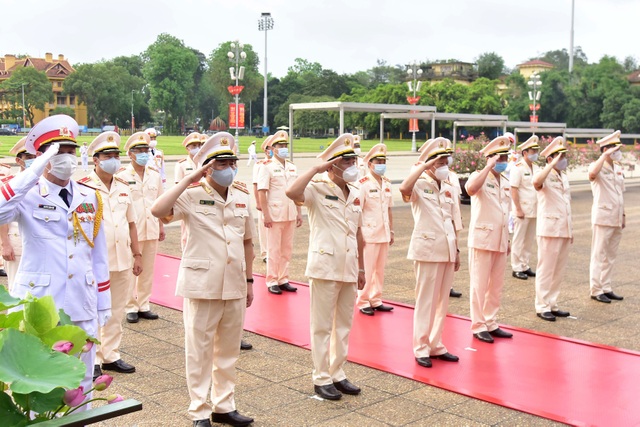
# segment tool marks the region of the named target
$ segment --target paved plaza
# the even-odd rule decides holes
[[[551,421],[467,397],[349,362],[345,370],[349,379],[363,388],[360,396],[345,396],[339,401],[323,401],[314,397],[311,379],[312,362],[309,351],[246,332],[245,339],[254,345],[253,350],[242,352],[238,363],[237,408],[242,414],[254,417],[256,426],[380,426],[387,425],[488,426],[539,426],[558,425]],[[534,281],[512,279],[510,267],[505,273],[506,278],[499,321],[503,324],[640,351],[640,289],[637,285],[640,274],[639,250],[640,232],[640,177],[627,179],[626,205],[627,227],[624,231],[614,275],[614,291],[624,296],[624,301],[605,305],[589,299],[588,275],[591,237],[590,226],[591,192],[584,171],[572,171],[574,242],[570,250],[571,255],[559,301],[561,309],[570,311],[573,317],[547,323],[536,317],[534,307]],[[129,375],[115,373],[111,391],[142,401],[144,410],[99,425],[108,426],[191,426],[185,412],[189,403],[184,372],[184,337],[181,312],[155,306],[153,310],[160,314],[160,320],[127,324],[122,345],[122,359],[136,366],[138,372]],[[390,249],[383,298],[409,304],[414,302],[414,268],[406,258],[413,222],[409,206],[401,202],[396,183],[394,190],[396,205],[393,210],[396,244]],[[466,245],[467,231],[463,229],[460,238],[462,267],[455,277],[454,288],[464,294],[461,299],[450,299],[450,313],[469,317],[469,282]],[[306,222],[296,233],[291,271],[291,280],[304,281],[309,229]],[[400,180],[415,159],[414,155],[402,153],[391,155],[388,170],[392,181]],[[159,245],[159,253],[180,256],[180,227],[174,225],[167,227],[167,240]],[[303,156],[295,160],[302,172],[317,160],[311,156]],[[239,179],[249,181],[250,172],[244,155],[240,162]],[[266,265],[256,257],[253,272],[264,275]],[[554,360],[550,358],[538,361],[541,374]],[[464,224],[469,222],[469,206],[462,206]],[[167,163],[169,178],[173,177],[173,161]],[[607,370],[604,365],[601,372],[585,372],[585,375],[601,375]],[[449,348],[452,353],[462,353],[465,349]],[[281,322],[293,322],[297,320],[283,318]],[[557,378],[549,378],[550,388]],[[287,298],[283,296],[267,295],[271,298]]]

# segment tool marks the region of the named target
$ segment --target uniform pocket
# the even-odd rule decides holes
[[[59,222],[61,218],[61,213],[54,211],[48,211],[35,210],[32,215],[34,219],[38,221],[37,225],[34,227],[32,227],[34,237],[46,239],[54,239],[57,237],[55,234],[53,229],[59,226],[55,225],[48,226],[47,224],[51,222]]]
[[[182,260],[182,267],[194,270],[202,269],[207,271],[210,267],[210,259],[184,258]]]
[[[195,211],[197,214],[208,215],[213,215],[215,216],[217,214],[215,209],[216,208],[205,205],[197,205],[199,206],[195,207]]]

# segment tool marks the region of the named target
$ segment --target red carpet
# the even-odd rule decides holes
[[[412,351],[412,306],[391,303],[396,308],[390,313],[377,313],[372,318],[356,312],[350,340],[349,361],[361,364],[475,398],[557,421],[577,425],[620,426],[640,425],[640,353],[512,327],[503,328],[514,333],[514,338],[487,345],[472,338],[469,319],[451,315],[447,318],[444,335],[448,350],[460,357],[460,363],[450,363],[434,360],[432,369],[421,368],[415,363]],[[306,285],[295,283],[299,290],[294,294],[272,295],[267,292],[263,277],[256,275],[254,304],[247,311],[245,330],[309,349],[309,293]],[[157,258],[152,302],[157,304],[181,310],[182,299],[174,296],[179,259],[160,255]]]

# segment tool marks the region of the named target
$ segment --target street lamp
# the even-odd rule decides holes
[[[22,104],[23,120],[22,127],[26,127],[26,119],[25,100],[24,87],[26,83],[22,83],[21,85],[22,93]]]
[[[540,76],[536,73],[533,73],[530,77],[528,83],[527,83],[531,90],[528,93],[529,99],[534,102],[530,106],[532,113],[530,117],[530,121],[534,123],[538,122],[537,111],[540,107],[540,105],[535,103],[540,100],[541,94],[540,88],[541,86]]]
[[[231,79],[236,81],[234,86],[228,88],[231,94],[235,96],[235,140],[237,146],[239,142],[238,130],[239,126],[239,95],[244,87],[239,85],[239,80],[242,80],[244,76],[245,67],[239,65],[240,61],[246,60],[246,54],[243,50],[243,45],[237,40],[230,44],[231,51],[229,51],[227,55],[230,60],[235,63],[235,67],[231,67],[229,68]]]
[[[415,105],[419,102],[420,98],[417,94],[419,91],[422,83],[423,82],[417,79],[422,75],[423,71],[417,62],[415,62],[408,66],[407,72],[408,76],[411,80],[407,82],[410,94],[407,99],[410,105]],[[412,134],[412,152],[417,152],[416,137],[416,133],[418,130],[418,119],[410,119],[409,124],[409,130]]]
[[[269,133],[268,127],[267,114],[268,110],[267,97],[267,32],[273,29],[274,25],[274,21],[270,13],[262,13],[258,25],[259,31],[264,31],[265,35],[265,43],[264,66],[264,102],[263,133]]]
[[[135,131],[134,114],[134,94],[135,90],[132,90],[131,93],[131,130],[132,136]]]

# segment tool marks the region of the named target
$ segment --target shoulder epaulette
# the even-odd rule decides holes
[[[147,166],[147,168],[151,170],[159,173],[158,169],[154,168],[156,167],[151,166]]]
[[[311,182],[318,183],[328,183],[329,181],[323,177],[320,176],[320,177],[315,178],[317,177],[312,178]]]
[[[116,173],[124,172],[126,170],[126,166],[125,168],[124,166],[120,168]]]
[[[352,187],[354,187],[354,188],[359,190],[360,188],[359,186],[354,183],[350,183],[352,182],[346,184]]]
[[[129,182],[120,177],[116,176],[114,176],[115,180],[127,185],[129,185]]]
[[[272,160],[270,159],[267,160],[266,161],[265,159],[264,164],[268,164],[272,162]]]
[[[249,194],[249,190],[247,188],[246,184],[240,181],[234,181],[232,185],[235,188],[247,194]]]
[[[193,182],[195,183],[191,183],[187,188],[187,189],[191,189],[201,187],[204,185],[200,182]]]
[[[184,162],[188,159],[185,158],[181,159],[177,162],[180,163]]]
[[[0,163],[0,166],[2,166],[6,168],[9,168],[10,170],[11,166],[11,165],[4,163]]]
[[[388,177],[384,176],[382,176],[382,179],[387,182],[391,182],[391,181]]]
[[[90,176],[87,176],[77,181],[77,183],[88,187],[93,189],[97,189],[97,187]]]
[[[2,177],[2,180],[1,178],[0,182],[5,183],[12,179],[13,177],[14,179],[14,175],[8,175],[10,176]]]
[[[369,180],[369,176],[368,175],[364,177],[359,180],[359,181],[361,184],[364,183]]]

